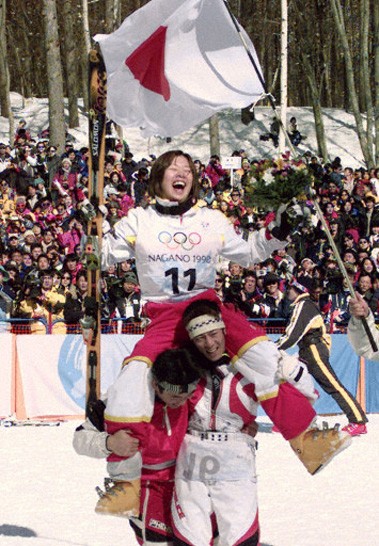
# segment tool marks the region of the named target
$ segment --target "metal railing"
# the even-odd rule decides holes
[[[62,320],[30,319],[22,319],[13,318],[9,319],[0,319],[0,332],[8,332],[20,335],[31,334],[70,334],[81,335],[82,331],[79,323],[71,324],[66,323]],[[123,318],[116,318],[112,319],[102,319],[101,324],[101,334],[114,334],[143,335],[145,330],[145,323],[135,323]],[[287,324],[281,319],[274,318],[270,319],[265,319],[247,319],[252,325],[256,325],[264,329],[267,334],[283,334]],[[346,334],[346,327],[337,329],[331,324],[330,333],[339,334]]]
[[[0,322],[0,332],[8,332],[20,335],[31,334],[51,334],[60,333],[81,335],[82,331],[79,323],[71,324],[66,323],[62,320],[30,319],[22,319],[12,318],[10,319],[2,319]],[[122,318],[117,318],[113,319],[102,319],[101,324],[101,334],[118,334],[143,335],[145,328],[144,324],[132,322]],[[269,334],[283,333],[285,329],[282,319],[248,319],[251,324],[256,324],[264,329]]]

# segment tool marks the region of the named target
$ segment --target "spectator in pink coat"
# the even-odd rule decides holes
[[[76,203],[83,201],[85,199],[85,195],[82,188],[79,186],[78,181],[79,183],[78,173],[73,170],[71,160],[66,157],[61,160],[61,166],[56,174],[53,179],[52,183],[52,187],[58,191],[60,197],[64,197],[68,195],[72,198],[73,202]]]
[[[215,188],[223,177],[227,176],[228,173],[221,167],[220,159],[218,155],[212,155],[206,168],[205,173],[211,181],[212,188]]]
[[[58,234],[57,238],[60,246],[67,249],[67,254],[74,254],[76,245],[80,245],[84,233],[82,224],[75,218],[72,218],[69,223],[67,231]]]

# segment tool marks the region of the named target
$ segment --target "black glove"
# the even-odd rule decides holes
[[[289,203],[280,205],[277,211],[275,220],[269,224],[268,228],[273,237],[281,241],[285,241],[291,232],[293,228],[301,222],[303,218],[303,212],[298,204]]]

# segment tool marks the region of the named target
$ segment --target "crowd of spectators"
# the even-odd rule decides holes
[[[28,323],[33,333],[46,333],[45,323],[52,324],[52,332],[65,332],[83,316],[83,302],[87,292],[87,278],[82,250],[85,234],[86,212],[88,205],[88,171],[89,149],[85,147],[78,149],[73,142],[67,141],[64,153],[58,156],[57,148],[41,135],[34,138],[23,119],[18,126],[13,147],[0,142],[0,317]],[[294,278],[307,287],[318,304],[331,331],[344,331],[349,319],[348,303],[349,293],[324,230],[311,201],[303,201],[304,218],[291,234],[286,250],[277,251],[267,260],[247,270],[234,263],[225,263],[220,260],[215,289],[223,300],[234,303],[251,319],[285,325],[291,313],[290,304],[285,295],[286,284]],[[324,164],[316,157],[307,154],[302,158],[316,179],[316,193],[328,226],[353,284],[366,300],[378,317],[379,286],[379,169],[355,169],[342,165],[338,157],[332,163]],[[246,202],[244,190],[261,163],[259,159],[251,158],[245,150],[233,150],[231,155],[241,157],[241,168],[233,173],[232,179],[217,155],[212,155],[207,163],[194,159],[200,182],[200,206],[217,208],[227,216],[237,231],[247,234],[266,225],[270,215]],[[108,220],[112,226],[133,207],[147,207],[151,202],[147,189],[150,169],[155,159],[154,155],[136,160],[126,144],[115,139],[108,141],[104,170],[104,195]],[[132,259],[102,273],[102,315],[104,320],[117,318],[127,322],[140,322],[143,303],[139,290],[138,272]]]

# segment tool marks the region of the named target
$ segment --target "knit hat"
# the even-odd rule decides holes
[[[289,287],[292,288],[294,288],[298,293],[302,293],[302,294],[310,292],[309,291],[307,287],[306,287],[295,279],[290,283]]]
[[[136,276],[133,272],[129,272],[122,279],[124,283],[126,282],[131,283],[137,285],[139,284]]]

